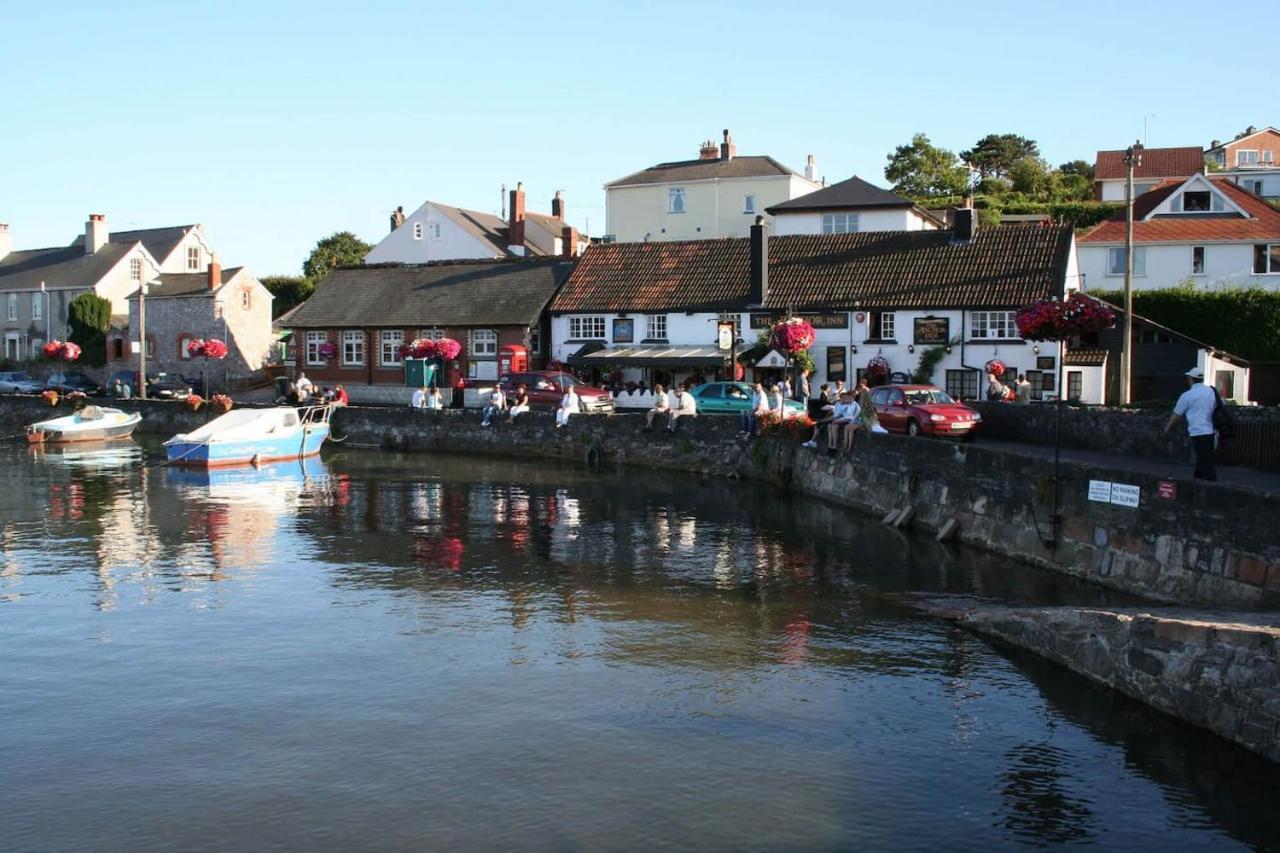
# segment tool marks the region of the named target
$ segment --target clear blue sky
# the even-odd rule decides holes
[[[6,7],[0,27],[0,74],[6,94],[0,129],[0,222],[11,223],[16,248],[62,244],[81,231],[88,212],[103,212],[114,229],[203,222],[225,266],[246,264],[258,275],[295,273],[316,239],[345,228],[374,243],[385,233],[388,210],[398,203],[411,210],[427,199],[497,212],[500,185],[524,181],[531,209],[547,211],[555,189],[564,190],[571,222],[599,236],[605,225],[602,183],[659,161],[694,157],[700,141],[730,127],[741,154],[768,154],[799,170],[810,152],[830,182],[856,173],[882,184],[885,155],[918,130],[957,152],[988,132],[1017,132],[1036,139],[1051,164],[1125,145],[1142,134],[1147,114],[1151,146],[1193,145],[1280,121],[1266,92],[1275,77],[1273,52],[1229,39],[1205,5],[1191,2],[959,3],[750,2],[610,3],[415,2],[356,4],[348,2],[70,2],[15,2]]]

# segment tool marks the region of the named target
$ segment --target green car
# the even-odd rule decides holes
[[[753,391],[752,386],[745,383],[721,381],[702,384],[692,389],[692,393],[696,401],[698,413],[729,413],[738,414],[750,411]],[[803,403],[788,399],[784,403],[784,409],[790,415],[804,414],[807,410]]]

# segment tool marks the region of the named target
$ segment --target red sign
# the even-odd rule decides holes
[[[1158,498],[1168,500],[1175,500],[1177,497],[1177,486],[1176,482],[1168,480],[1163,480],[1158,483],[1157,492]]]
[[[866,313],[860,312],[855,315],[855,321],[860,324],[864,323],[866,319]]]

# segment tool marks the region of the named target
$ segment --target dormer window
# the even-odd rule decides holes
[[[1184,212],[1206,212],[1210,211],[1212,194],[1208,191],[1188,191],[1183,194],[1183,208]]]
[[[685,188],[673,187],[669,189],[668,202],[668,213],[685,213]]]

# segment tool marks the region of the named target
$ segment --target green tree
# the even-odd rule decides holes
[[[1077,159],[1063,164],[1059,166],[1057,171],[1065,175],[1077,175],[1082,176],[1090,182],[1094,181],[1095,175],[1094,166],[1086,161]]]
[[[978,141],[972,149],[961,152],[960,156],[965,163],[978,170],[983,177],[1007,177],[1017,162],[1029,158],[1038,158],[1040,153],[1036,142],[1016,134],[989,134]]]
[[[1032,198],[1048,197],[1052,183],[1047,165],[1042,159],[1035,157],[1025,157],[1013,164],[1008,171],[1008,177],[1013,191],[1021,193]]]
[[[893,183],[894,191],[915,200],[962,195],[968,189],[968,174],[953,152],[933,145],[924,133],[916,133],[909,145],[898,146],[893,154],[887,156],[889,163],[885,170],[885,177]]]
[[[273,319],[278,317],[305,301],[314,290],[314,284],[307,278],[296,276],[266,276],[259,280],[274,297],[272,305]]]
[[[110,326],[112,302],[91,292],[86,292],[75,297],[69,305],[67,322],[69,331],[68,338],[82,348],[81,362],[93,366],[105,365],[106,356],[105,337]]]
[[[362,241],[349,231],[341,231],[320,240],[303,264],[304,275],[313,285],[322,279],[336,267],[362,264],[365,256],[373,247]]]

